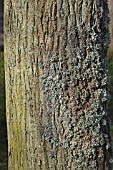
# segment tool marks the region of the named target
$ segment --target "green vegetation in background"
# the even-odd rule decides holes
[[[113,62],[112,59],[109,63],[108,68],[108,73],[111,78],[113,78]]]
[[[0,170],[6,170],[8,169],[7,162],[7,139],[6,124],[5,106],[5,85],[4,81],[5,83],[4,78],[5,77],[4,70],[4,53],[2,52],[0,52]]]
[[[4,76],[5,78],[4,71],[4,53],[2,52],[0,52],[0,86],[1,84],[4,85]]]
[[[109,63],[108,68],[109,82],[110,80],[109,87],[110,98],[109,107],[109,112],[111,116],[110,116],[113,122],[113,61],[112,59]]]
[[[113,61],[113,48],[110,47],[108,51],[109,61]]]
[[[112,142],[112,146],[113,144],[113,49],[111,46],[108,51],[108,55],[109,59],[108,68],[109,82],[110,80],[109,85],[110,100],[108,109],[110,116],[110,118],[112,122],[111,121],[112,125],[111,128]]]

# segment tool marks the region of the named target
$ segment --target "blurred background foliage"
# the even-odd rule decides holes
[[[5,105],[5,84],[4,77],[5,79],[4,68],[4,55],[3,51],[1,52],[0,53],[0,170],[5,170],[9,169],[7,167],[7,135],[6,124]]]
[[[6,114],[5,107],[5,85],[4,76],[5,78],[4,69],[4,51],[3,53],[4,46],[3,29],[3,22],[4,6],[4,0],[0,0],[0,170],[6,170],[8,169],[7,162],[7,138],[6,121],[6,116],[5,112]]]

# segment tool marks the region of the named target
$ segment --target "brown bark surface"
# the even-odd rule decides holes
[[[113,59],[113,1],[111,0],[108,1],[109,7],[109,11],[110,23],[109,27],[110,31],[110,46],[108,56],[109,54],[109,59]]]
[[[3,38],[3,12],[4,14],[3,10],[4,6],[3,8],[3,0],[0,0],[0,51],[3,50],[4,41]]]
[[[6,95],[8,138],[9,170],[96,170],[111,170],[111,150],[109,128],[109,124],[107,116],[108,95],[107,84],[107,53],[109,40],[108,25],[108,15],[107,0],[48,0],[26,0],[5,0],[5,63],[6,85]]]

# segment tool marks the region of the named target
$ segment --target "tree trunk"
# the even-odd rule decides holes
[[[110,32],[110,47],[108,53],[110,61],[111,60],[113,60],[113,1],[111,0],[108,1],[109,7],[109,12],[110,22],[109,26]]]
[[[109,123],[107,110],[108,104],[107,52],[109,43],[108,18],[108,11],[107,0],[31,0],[17,0],[5,0],[5,13],[4,17],[5,23],[5,51],[6,97],[7,122],[8,136],[8,146],[9,170],[111,170],[111,147]]]

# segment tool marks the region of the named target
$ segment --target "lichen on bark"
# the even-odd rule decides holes
[[[87,170],[96,169],[100,170],[107,169],[111,170],[111,144],[108,115],[107,111],[108,103],[108,89],[107,66],[107,52],[109,43],[108,18],[108,11],[107,0],[49,0],[31,0],[21,0],[17,1],[13,0],[5,0],[5,63],[6,85],[6,102],[8,135],[9,157],[9,170],[57,170]]]

